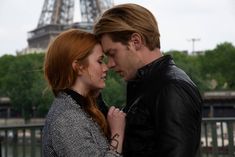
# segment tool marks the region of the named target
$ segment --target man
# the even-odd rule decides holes
[[[160,51],[160,36],[157,23],[152,13],[145,8],[135,4],[122,4],[114,7],[106,11],[95,25],[94,32],[100,39],[105,53],[108,57],[108,67],[114,70],[127,81],[127,102],[124,110],[127,114],[126,121],[125,141],[123,151],[124,157],[137,157],[141,156],[150,157],[195,157],[199,150],[200,146],[201,114],[202,99],[196,86],[184,72],[176,66],[171,56],[163,56]]]

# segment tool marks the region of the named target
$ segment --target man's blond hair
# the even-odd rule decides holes
[[[139,5],[135,4],[120,4],[122,5],[117,5],[103,13],[103,14],[97,22],[94,27],[94,33],[100,38],[103,34],[108,34],[114,42],[120,42],[126,45],[130,39],[130,38],[133,33],[137,33],[141,35],[142,39],[144,42],[145,46],[152,50],[156,48],[160,48],[160,34],[158,28],[157,22],[155,18],[151,12],[145,8]]]

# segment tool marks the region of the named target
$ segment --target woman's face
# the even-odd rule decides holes
[[[96,44],[88,58],[87,57],[88,65],[83,71],[81,75],[81,78],[84,84],[87,86],[88,90],[93,91],[99,90],[104,88],[105,86],[105,81],[108,69],[106,65],[103,61],[104,57],[104,56],[101,45],[100,44]]]

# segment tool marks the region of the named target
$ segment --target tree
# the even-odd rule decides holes
[[[10,97],[13,106],[16,111],[20,112],[27,122],[32,116],[35,116],[37,114],[36,111],[38,108],[39,115],[45,116],[45,110],[48,110],[49,107],[47,107],[52,98],[50,94],[47,96],[43,95],[43,91],[46,87],[46,82],[44,81],[42,69],[44,54],[29,54],[27,55],[23,55],[12,57],[15,59],[11,59],[11,63],[8,63],[10,59],[5,57],[1,58],[2,62],[0,64],[6,63],[5,69],[1,69],[0,72],[5,74],[1,78],[1,95]],[[44,112],[41,106],[44,106]],[[7,72],[3,72],[3,70],[7,70]]]
[[[235,71],[233,70],[235,67],[234,58],[235,60],[235,47],[230,43],[224,42],[226,43],[219,44],[215,49],[206,51],[204,56],[201,59],[201,66],[202,66],[201,70],[204,75],[203,74],[204,79],[210,82],[214,82],[214,83],[210,88],[210,90],[234,90],[235,88],[235,79],[234,81],[235,75]]]
[[[103,97],[107,105],[111,106],[111,105],[115,106],[120,107],[124,106],[125,102],[125,94],[126,96],[125,88],[125,84],[123,80],[113,71],[111,71],[108,73],[108,77],[106,81],[106,87],[103,91]]]
[[[10,75],[10,73],[9,69],[11,64],[14,63],[15,59],[15,56],[9,55],[5,55],[1,57],[0,60],[0,96],[7,96],[7,93],[6,92],[8,88],[7,87],[5,82],[9,79]]]
[[[172,55],[177,66],[185,71],[186,73],[198,87],[201,92],[205,91],[207,88],[207,86],[203,79],[201,72],[201,68],[199,60],[199,56],[191,56],[185,53],[178,51],[170,51],[166,53]]]

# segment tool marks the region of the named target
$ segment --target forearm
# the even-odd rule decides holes
[[[122,153],[123,140],[124,138],[123,134],[117,133],[113,135],[112,134],[110,141],[110,150],[112,150],[120,154]]]
[[[125,118],[126,114],[119,110],[119,109],[112,106],[113,107],[110,107],[107,118],[110,128],[111,135],[110,140],[110,150],[111,150],[119,154],[123,153],[122,152],[122,149],[124,137],[125,123]]]

